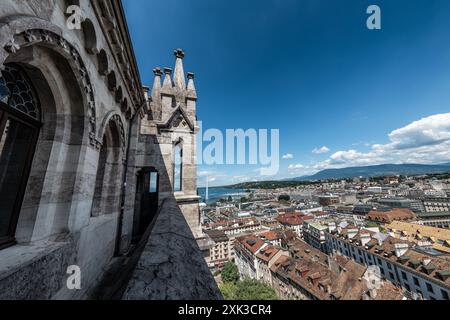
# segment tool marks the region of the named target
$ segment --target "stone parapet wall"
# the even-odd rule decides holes
[[[125,300],[210,300],[223,299],[212,275],[208,268],[195,239],[175,199],[169,198],[163,202],[160,213],[154,225],[150,236],[123,296]]]

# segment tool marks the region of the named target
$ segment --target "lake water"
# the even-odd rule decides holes
[[[248,195],[247,190],[241,189],[235,189],[219,187],[210,187],[209,190],[209,199],[207,203],[209,204],[213,204],[214,203],[218,200],[223,198],[227,198],[230,196],[234,198],[239,199]],[[201,198],[201,202],[205,202],[206,190],[206,188],[198,188],[198,194]]]

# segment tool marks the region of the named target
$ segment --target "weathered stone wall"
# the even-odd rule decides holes
[[[161,212],[156,221],[146,245],[122,299],[131,300],[200,300],[223,299],[213,277],[207,266],[195,239],[174,197],[164,199]]]
[[[67,298],[82,298],[95,284],[113,257],[117,243],[117,237],[126,238],[127,234],[118,229],[121,216],[120,207],[129,122],[144,102],[143,95],[130,44],[125,32],[126,24],[120,14],[120,1],[91,1],[85,0],[75,1],[55,0],[23,1],[3,0],[0,9],[0,66],[9,63],[20,64],[27,72],[37,90],[41,104],[43,125],[40,133],[16,233],[17,245],[0,251],[0,290],[2,297],[35,299],[56,296]],[[82,274],[82,291],[66,291],[64,280],[69,262],[80,266]],[[104,179],[98,182],[103,193],[100,198],[101,208],[95,214],[91,214],[99,169],[106,163],[99,163],[99,154],[102,147],[106,150],[108,167]],[[65,12],[68,4],[79,4],[81,11],[81,30],[70,30],[65,26],[68,16]],[[70,243],[64,245],[53,240],[67,234],[76,235]]]
[[[72,238],[67,241],[61,242],[45,243],[39,242],[29,246],[21,246],[12,251],[2,254],[2,263],[3,269],[0,275],[0,300],[7,300],[24,299],[22,300],[50,299],[65,284],[66,275],[60,270],[74,263],[75,259],[76,245]]]

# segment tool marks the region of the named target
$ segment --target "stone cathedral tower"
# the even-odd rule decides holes
[[[149,95],[150,106],[148,116],[141,121],[140,139],[145,145],[141,147],[147,150],[145,163],[151,163],[160,174],[158,181],[160,202],[174,195],[195,237],[201,237],[199,206],[199,198],[197,191],[196,134],[199,130],[196,117],[196,104],[197,98],[193,73],[187,73],[187,82],[183,64],[184,53],[180,48],[174,51],[176,60],[174,70],[170,68],[154,68],[154,81],[152,89]]]

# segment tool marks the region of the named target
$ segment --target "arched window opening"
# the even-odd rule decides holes
[[[174,149],[173,170],[173,186],[174,192],[181,192],[182,190],[182,181],[183,155],[183,151],[181,143],[179,143],[175,145]]]
[[[0,98],[1,102],[18,111],[40,122],[40,109],[35,91],[24,71],[18,65],[10,64],[5,66],[5,70],[1,71],[0,84]]]
[[[15,235],[17,224],[28,179],[39,132],[41,113],[36,93],[30,81],[21,67],[14,64],[7,64],[1,73],[0,80],[0,249],[15,243]]]
[[[92,218],[104,215],[110,215],[119,212],[120,208],[121,180],[122,171],[121,168],[120,156],[121,152],[120,141],[120,135],[116,123],[111,119],[106,127],[101,149],[100,149],[93,202],[91,213]]]
[[[98,165],[96,179],[94,195],[93,204],[93,208],[90,216],[96,217],[102,214],[102,198],[105,181],[105,170],[107,158],[107,144],[106,139],[104,136],[102,146],[100,150]]]

